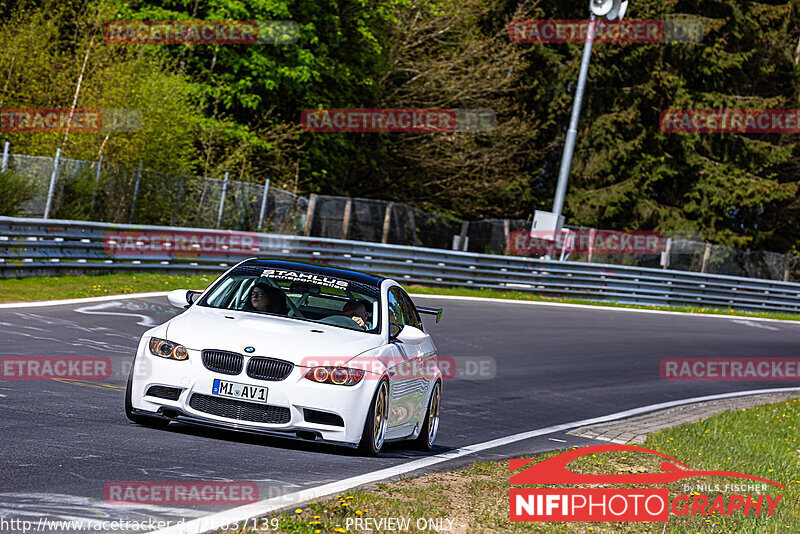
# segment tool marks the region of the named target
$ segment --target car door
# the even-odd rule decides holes
[[[405,432],[405,428],[413,418],[416,409],[415,398],[413,394],[413,384],[408,380],[413,370],[413,361],[414,355],[398,340],[390,341],[395,357],[393,368],[389,370],[390,392],[391,397],[389,419],[388,423],[390,428],[388,438],[401,437]],[[392,286],[387,293],[388,317],[390,323],[402,326],[406,324],[405,302]]]
[[[432,385],[432,381],[436,375],[437,356],[436,349],[431,337],[426,333],[425,339],[419,343],[414,345],[415,372],[415,376],[418,377],[417,386],[419,390],[419,401],[418,410],[424,412],[427,408],[427,393]],[[406,324],[419,329],[425,332],[423,324],[415,305],[408,294],[402,289],[398,287],[397,289],[405,302],[405,308],[407,312],[407,320]]]
[[[393,411],[392,421],[397,428],[397,434],[412,433],[414,425],[418,422],[420,411],[425,409],[424,403],[428,380],[422,367],[423,355],[426,348],[426,343],[404,343],[396,339],[393,343],[396,347],[398,356],[393,374],[389,374],[392,381],[391,387]],[[403,290],[397,286],[392,286],[388,293],[389,318],[392,323],[404,326],[421,327],[416,310]]]

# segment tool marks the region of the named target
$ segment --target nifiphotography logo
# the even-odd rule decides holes
[[[757,516],[772,515],[783,496],[742,494],[720,495],[713,498],[702,494],[678,494],[670,501],[669,488],[510,488],[510,521],[515,522],[668,522],[671,512],[675,515],[727,515],[740,514]],[[518,485],[664,485],[680,480],[701,477],[729,477],[756,481],[782,488],[787,486],[763,478],[737,472],[693,470],[679,461],[661,452],[636,446],[608,444],[571,450],[537,463],[535,459],[510,459],[511,473],[527,467],[511,476],[510,484]],[[612,451],[636,452],[656,455],[668,460],[661,463],[659,473],[607,474],[587,474],[570,471],[566,466],[572,461],[585,456]],[[727,485],[736,489],[747,487],[743,485]]]

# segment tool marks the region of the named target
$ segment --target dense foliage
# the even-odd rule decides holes
[[[508,40],[508,22],[524,18],[586,19],[588,2],[480,0],[185,0],[89,0],[4,2],[0,0],[0,108],[89,108],[142,110],[144,127],[136,132],[0,133],[20,153],[51,156],[58,146],[71,158],[96,159],[101,153],[111,164],[135,166],[141,157],[146,167],[170,173],[191,172],[260,182],[269,177],[275,185],[305,193],[313,192],[390,199],[468,218],[525,217],[534,209],[550,209],[583,46],[579,44],[517,44]],[[701,43],[595,45],[565,210],[568,223],[606,228],[694,231],[709,241],[744,248],[800,251],[797,139],[791,134],[674,134],[659,129],[660,112],[670,108],[796,109],[800,100],[800,3],[796,0],[631,0],[627,18],[654,19],[684,15],[700,17],[706,30]],[[301,131],[298,118],[304,109],[350,107],[493,109],[498,124],[492,131],[414,134],[310,133]],[[111,45],[103,39],[103,25],[110,20],[294,20],[300,25],[296,43],[244,45]]]

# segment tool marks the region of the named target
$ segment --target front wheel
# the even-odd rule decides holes
[[[426,451],[427,452],[431,450],[437,435],[440,418],[441,388],[441,382],[437,380],[432,391],[426,416],[422,429],[419,435],[413,442],[413,447],[418,450]]]
[[[389,391],[388,382],[385,380],[381,380],[374,397],[367,415],[361,440],[359,447],[360,452],[369,456],[374,456],[378,454],[383,447],[387,426]]]

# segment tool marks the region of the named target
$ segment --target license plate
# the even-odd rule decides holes
[[[219,396],[233,398],[266,404],[268,388],[248,385],[225,381],[218,379],[214,379],[213,383],[212,394]]]

